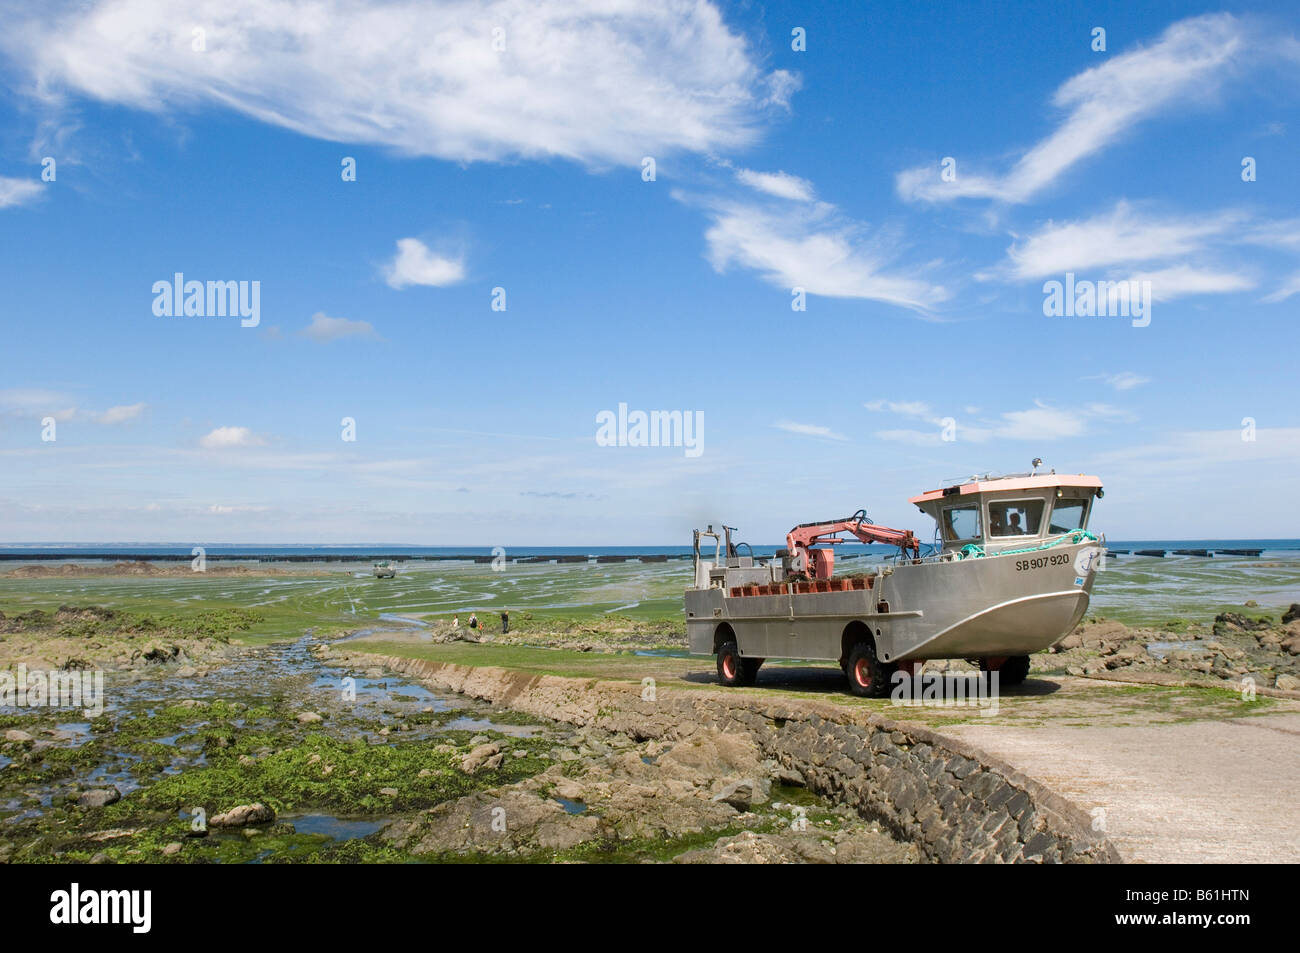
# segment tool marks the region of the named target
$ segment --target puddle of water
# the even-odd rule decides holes
[[[530,738],[540,730],[540,726],[498,724],[490,719],[462,716],[445,723],[445,730],[458,730],[477,731],[492,730],[511,737],[520,738]]]
[[[423,707],[431,707],[436,711],[448,711],[452,707],[445,698],[416,683],[402,681],[397,676],[375,679],[355,675],[349,676],[340,670],[338,675],[324,674],[318,676],[310,688],[340,693],[343,689],[343,678],[352,677],[357,701],[393,700],[391,696],[400,695],[404,698],[394,702],[417,705]]]
[[[378,831],[389,821],[385,818],[351,818],[325,814],[307,814],[298,816],[286,815],[279,819],[292,824],[296,831],[303,834],[325,835],[336,841],[343,841],[365,837]]]
[[[79,745],[93,737],[90,722],[67,722],[56,724],[55,728],[72,737],[67,739],[75,745]]]
[[[1163,658],[1172,651],[1187,651],[1201,653],[1207,652],[1204,643],[1193,640],[1185,641],[1161,641],[1148,643],[1145,648],[1152,655],[1158,658]]]
[[[586,804],[576,801],[557,796],[554,799],[561,804],[565,811],[571,815],[577,815],[586,812],[588,808]]]

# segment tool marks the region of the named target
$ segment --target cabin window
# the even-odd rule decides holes
[[[1065,533],[1075,529],[1086,529],[1086,516],[1088,501],[1083,499],[1058,499],[1053,508],[1050,526],[1050,533]]]
[[[952,541],[977,538],[981,536],[980,523],[980,510],[978,506],[951,507],[945,510],[942,524],[945,541]]]
[[[990,502],[988,506],[989,514],[988,521],[990,537],[1004,537],[1033,536],[1038,534],[1045,502],[1041,499]]]

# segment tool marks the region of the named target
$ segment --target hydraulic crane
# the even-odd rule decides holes
[[[834,554],[832,546],[846,542],[839,534],[848,533],[863,543],[882,543],[895,545],[905,552],[910,550],[913,558],[919,557],[919,542],[910,530],[899,530],[873,524],[864,510],[860,509],[849,518],[800,524],[787,533],[787,547],[793,573],[805,574],[814,579],[828,579],[833,575]]]

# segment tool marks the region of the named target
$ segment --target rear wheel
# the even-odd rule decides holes
[[[981,672],[997,671],[999,675],[999,686],[1016,686],[1022,684],[1027,678],[1030,668],[1030,658],[1026,655],[1001,658],[1003,659],[989,658],[979,660]]]
[[[740,656],[736,642],[728,641],[719,646],[717,653],[717,669],[719,681],[726,686],[741,686],[751,684],[763,659],[747,659]]]
[[[888,696],[890,689],[890,678],[895,666],[878,661],[873,643],[867,641],[863,641],[855,644],[849,654],[846,667],[846,672],[852,694],[862,697],[882,698]]]

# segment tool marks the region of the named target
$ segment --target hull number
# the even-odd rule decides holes
[[[1036,570],[1050,566],[1067,565],[1071,561],[1068,553],[1062,553],[1018,560],[1014,563],[1016,571],[1020,572]]]

